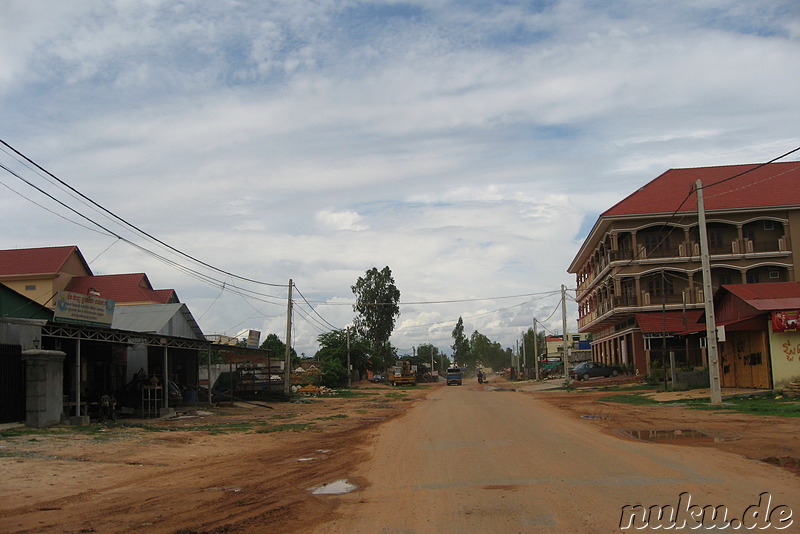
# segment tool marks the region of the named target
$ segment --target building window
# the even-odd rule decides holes
[[[659,278],[651,280],[648,284],[648,291],[651,296],[660,296],[665,295],[669,296],[674,294],[674,289],[672,281],[667,279]]]
[[[35,285],[26,285],[25,287],[25,291],[35,291],[37,286]]]
[[[713,250],[718,250],[724,247],[723,240],[723,235],[721,230],[716,230],[708,229],[708,238],[709,248]]]
[[[644,237],[644,243],[646,250],[652,252],[652,251],[668,249],[670,245],[669,238],[669,233],[656,233],[646,234]]]
[[[746,279],[747,283],[760,283],[760,277],[758,272],[748,272],[746,276]]]
[[[766,220],[764,221],[763,222],[763,229],[769,231],[774,229],[774,221],[770,220]]]

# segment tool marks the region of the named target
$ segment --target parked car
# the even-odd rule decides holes
[[[369,378],[368,380],[373,383],[386,383],[387,379],[386,375],[380,374],[376,374]]]
[[[570,377],[577,380],[587,380],[596,377],[615,377],[623,373],[621,367],[614,365],[610,366],[604,363],[595,361],[590,361],[578,365],[573,369],[570,370]]]

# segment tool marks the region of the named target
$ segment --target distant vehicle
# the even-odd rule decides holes
[[[395,366],[389,369],[387,380],[389,384],[393,386],[398,385],[416,385],[416,378],[417,366],[412,364],[407,360],[402,360],[400,365]]]
[[[460,368],[456,367],[452,367],[447,369],[446,376],[446,381],[447,385],[462,385],[462,372]]]
[[[623,373],[623,371],[619,366],[613,365],[610,366],[604,363],[595,361],[580,363],[574,369],[570,370],[570,377],[577,380],[588,380],[595,377],[615,377]]]
[[[369,378],[368,380],[373,383],[385,383],[387,382],[387,378],[385,375],[381,374],[376,374]]]

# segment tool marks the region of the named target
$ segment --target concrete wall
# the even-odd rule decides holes
[[[63,364],[65,353],[61,351],[45,350],[27,350],[21,355],[26,367],[26,425],[39,428],[54,425],[60,423],[63,409]]]
[[[41,348],[41,329],[45,321],[30,321],[10,319],[11,320],[0,322],[0,342],[8,344],[17,345],[21,346],[22,350]]]
[[[770,328],[770,339],[769,343],[772,368],[773,387],[777,389],[785,388],[789,383],[800,379],[800,332],[773,333]]]

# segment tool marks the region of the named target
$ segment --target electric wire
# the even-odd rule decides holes
[[[195,263],[227,276],[259,285],[263,285],[275,287],[286,287],[286,284],[278,284],[265,282],[237,275],[203,261],[176,248],[150,234],[104,207],[79,191],[44,168],[9,144],[4,140],[0,138],[0,143],[11,150],[20,157],[43,172],[63,186],[78,195],[83,199],[121,223],[152,240],[164,247]]]

